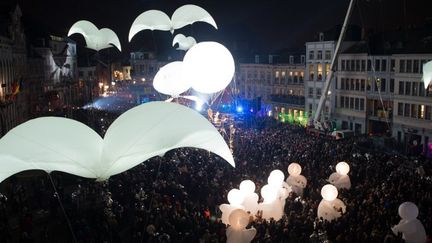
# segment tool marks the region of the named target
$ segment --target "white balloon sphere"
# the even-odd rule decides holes
[[[291,175],[296,176],[300,175],[302,170],[301,166],[297,163],[291,163],[288,167],[288,173]]]
[[[193,89],[199,92],[208,94],[215,93],[224,89],[231,81],[234,75],[235,69],[235,65],[233,57],[228,49],[224,46],[216,42],[200,42],[187,51],[183,60],[184,66],[184,78],[190,81]]]
[[[228,202],[232,205],[239,205],[243,202],[244,198],[243,193],[238,189],[233,189],[229,191],[227,196],[228,198]]]
[[[323,187],[321,190],[321,194],[324,200],[328,201],[332,201],[337,198],[338,194],[338,191],[336,187],[330,184],[328,184],[324,186]]]
[[[261,195],[264,199],[264,202],[270,202],[268,203],[274,202],[277,198],[279,190],[279,188],[268,185],[266,185],[261,188]]]
[[[284,181],[285,175],[284,177],[284,173],[280,170],[273,170],[270,174],[268,178],[268,184],[274,186],[281,186]]]
[[[348,163],[344,162],[339,162],[336,166],[336,172],[342,175],[346,175],[348,174],[350,170],[350,165],[349,167]]]
[[[239,188],[240,190],[241,191],[245,193],[254,193],[255,189],[255,183],[253,181],[249,180],[243,180],[240,184]]]
[[[411,220],[416,219],[419,213],[418,208],[414,203],[410,202],[405,202],[401,204],[398,209],[399,216],[403,219],[407,220]]]
[[[234,229],[239,230],[245,229],[249,222],[249,214],[242,209],[236,209],[232,211],[229,216],[229,223]]]
[[[159,69],[154,78],[153,83],[154,88],[160,93],[172,96],[172,97],[176,97],[190,88],[191,88],[191,83],[186,79],[182,78],[183,72],[183,62],[179,61],[175,61],[167,64]]]

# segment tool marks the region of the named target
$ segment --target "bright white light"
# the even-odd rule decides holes
[[[236,111],[240,113],[243,112],[243,107],[242,106],[238,106],[236,109]]]
[[[141,81],[144,82],[147,80],[144,78],[142,78]]]
[[[424,88],[427,89],[427,88],[432,82],[432,61],[426,62],[428,63],[423,64],[423,75],[422,79],[424,84]]]
[[[233,189],[229,191],[227,196],[228,198],[228,202],[232,205],[239,205],[243,202],[244,198],[243,193],[238,189]]]
[[[115,81],[111,82],[112,86],[115,86],[117,84],[114,82]]]
[[[264,202],[272,203],[273,202],[277,199],[278,193],[279,188],[268,185],[266,185],[261,188],[261,195],[264,199]]]
[[[198,111],[202,111],[203,105],[203,103],[198,101],[197,101],[195,105],[195,109]]]
[[[349,165],[347,164],[349,163],[343,162],[339,162],[336,166],[336,172],[339,174],[343,175],[347,175],[349,173],[350,169]]]
[[[159,69],[159,70],[154,78],[153,83],[154,88],[160,93],[174,97],[178,97],[182,93],[188,90],[191,86],[190,82],[186,79],[182,79],[183,67],[183,62],[179,61],[175,61],[167,64]]]
[[[98,82],[100,83],[98,84],[100,89],[102,89],[104,85],[102,82]]]
[[[288,167],[288,173],[293,176],[297,176],[301,174],[302,169],[300,165],[297,163],[291,163]]]
[[[202,42],[193,46],[186,54],[183,60],[184,66],[184,78],[190,81],[192,85],[192,88],[199,92],[208,94],[215,93],[224,89],[231,81],[233,77],[235,69],[234,59],[228,49],[222,45],[216,42]]]
[[[241,191],[245,193],[253,193],[255,190],[255,183],[253,181],[249,180],[243,180],[240,184],[239,188],[240,190]]]
[[[272,111],[268,111],[268,117],[271,117],[272,115]]]
[[[273,170],[270,174],[268,178],[268,184],[272,186],[275,186],[280,187],[282,184],[284,180],[284,176],[285,177],[282,171],[278,170]]]
[[[133,84],[136,84],[136,81],[133,81]]]
[[[337,198],[338,192],[337,188],[334,186],[330,184],[328,184],[324,186],[323,187],[321,190],[321,194],[324,200],[328,201],[332,201]]]

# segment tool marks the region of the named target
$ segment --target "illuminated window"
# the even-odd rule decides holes
[[[309,74],[310,80],[314,80],[314,65],[312,64],[310,64],[309,69]]]
[[[317,78],[317,80],[320,80],[318,81],[322,80],[323,70],[323,66],[322,64],[318,64],[318,68],[317,75],[318,73]]]
[[[285,77],[286,76],[286,72],[284,71],[282,71],[282,77]]]
[[[279,71],[276,71],[275,73],[275,77],[278,78],[279,78]]]
[[[330,65],[328,62],[326,65],[325,63],[326,76],[328,76],[330,69]]]
[[[418,118],[423,119],[425,118],[425,105],[419,105],[419,113]]]

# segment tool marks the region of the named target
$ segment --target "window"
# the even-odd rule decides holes
[[[378,71],[376,72],[381,71],[380,64],[381,64],[381,60],[377,59],[375,61],[375,71]]]
[[[391,59],[390,67],[390,71],[393,72],[395,71],[395,60],[393,59]]]
[[[425,112],[425,119],[427,120],[431,120],[431,106],[426,106],[425,109],[426,107]]]
[[[363,78],[361,81],[361,88],[360,86],[361,90],[361,91],[365,91],[365,81]]]
[[[363,98],[361,98],[360,103],[360,110],[363,111],[364,111],[365,103],[365,99]]]
[[[344,98],[346,97],[342,96],[340,98],[340,107],[343,108],[344,108]]]
[[[381,86],[381,90],[379,91],[383,92],[386,92],[386,79],[381,79],[380,86]]]
[[[331,51],[330,50],[326,50],[325,53],[325,58],[326,60],[330,60],[332,58],[331,55]]]
[[[390,92],[393,93],[394,93],[394,79],[390,79]]]
[[[398,103],[398,116],[403,116],[403,103]]]
[[[345,97],[345,101],[344,108],[347,108],[348,110],[349,106],[349,97]]]
[[[419,67],[419,60],[414,60],[413,63],[413,72],[415,73],[419,73],[420,68]]]
[[[405,91],[404,90],[404,83],[405,82],[401,81],[399,83],[399,95],[404,95]]]
[[[425,117],[425,105],[418,105],[418,118],[420,119],[424,119]]]
[[[350,66],[351,62],[350,60],[346,60],[346,71],[351,71],[351,64]]]
[[[424,97],[425,95],[425,90],[422,83],[419,83],[420,87],[419,88],[419,94],[417,94],[421,97]]]
[[[321,96],[321,89],[319,88],[317,88],[316,91],[317,98],[320,98]]]
[[[322,60],[322,51],[320,50],[318,51],[317,52],[317,60]]]
[[[354,98],[352,97],[350,97],[350,109],[354,109]]]
[[[344,60],[342,60],[341,65],[341,71],[345,71],[346,69],[346,61]]]
[[[361,80],[357,79],[355,81],[355,90],[358,91],[360,90],[360,81]]]
[[[355,83],[354,79],[350,79],[350,90],[355,90]]]
[[[330,70],[330,65],[331,64],[327,63],[325,65],[326,74],[325,72],[327,78],[328,75]]]
[[[360,60],[355,60],[355,71],[358,72],[360,71]]]
[[[366,64],[365,60],[361,60],[361,72],[364,72],[366,68]]]
[[[379,87],[380,83],[380,79],[379,78],[375,80],[374,85],[375,83],[374,87],[374,91],[377,92],[378,92]]]
[[[372,81],[369,77],[367,80],[367,87],[366,85],[367,91],[369,91],[371,90]]]
[[[340,85],[341,83],[340,88],[341,90],[345,90],[345,79],[343,78],[340,79]]]
[[[309,76],[310,80],[314,80],[314,66],[315,65],[311,64],[309,66]]]
[[[323,73],[323,66],[320,62],[320,64],[318,64],[318,68],[317,72],[318,76],[317,74],[317,80],[320,81],[321,81],[323,76],[322,77]]]
[[[406,72],[408,73],[412,73],[412,60],[407,60],[406,65]]]
[[[289,62],[290,64],[294,64],[294,56],[289,56]]]
[[[305,56],[303,55],[301,55],[301,64],[304,64],[305,62]]]
[[[381,67],[381,71],[385,72],[386,70],[387,72],[387,61],[388,60],[384,59],[382,61]]]
[[[351,71],[355,71],[355,61],[353,60],[351,60],[351,68],[350,66]]]
[[[359,110],[359,98],[355,98],[355,110]]]
[[[314,51],[309,51],[309,59],[312,60],[314,59]]]
[[[371,65],[371,60],[368,59],[367,62],[367,71],[371,71],[371,67],[372,63]]]
[[[308,94],[309,98],[313,98],[313,88],[309,87],[308,92]]]
[[[422,83],[414,82],[412,84],[412,96],[418,96],[418,84],[420,84]],[[422,88],[424,87],[419,87]]]
[[[276,71],[275,74],[275,78],[279,78],[279,71]]]
[[[405,82],[405,95],[411,95],[411,82]]]
[[[400,73],[404,73],[405,71],[405,60],[400,60],[399,65],[399,71]]]
[[[404,115],[405,117],[409,117],[410,115],[410,104],[404,104]]]
[[[415,104],[411,104],[411,117],[413,118],[417,118],[417,112],[418,114],[417,107],[419,107]]]

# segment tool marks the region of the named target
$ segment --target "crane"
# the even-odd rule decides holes
[[[323,94],[320,98],[317,109],[313,118],[312,123],[315,128],[320,130],[324,130],[322,122],[321,115],[323,107],[327,98],[328,93],[332,78],[333,78],[335,66],[342,42],[345,36],[348,25],[354,6],[355,0],[350,0],[350,2],[340,34],[338,40],[331,62],[329,73],[327,74],[323,89]]]

